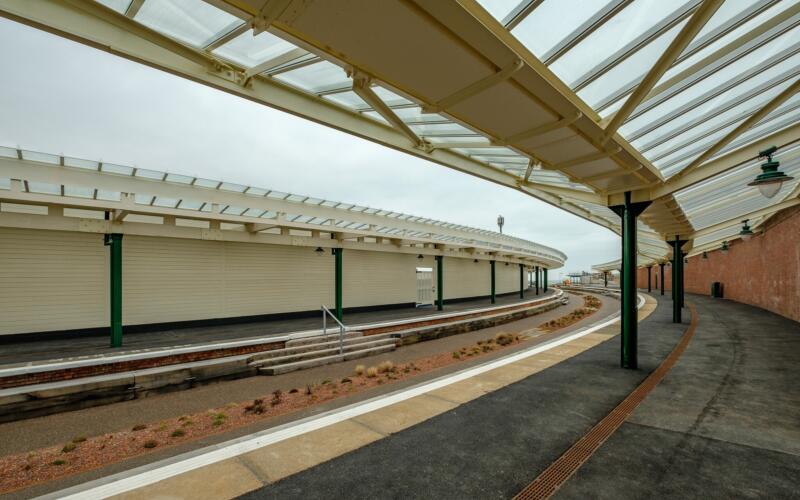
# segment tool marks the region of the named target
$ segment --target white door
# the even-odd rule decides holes
[[[431,268],[416,268],[417,286],[417,305],[433,305],[434,300],[432,270]]]

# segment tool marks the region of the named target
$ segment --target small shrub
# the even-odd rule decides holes
[[[314,387],[310,384],[307,384],[306,387],[305,394],[310,396],[311,394],[312,396]]]
[[[179,416],[178,421],[182,422],[188,420],[188,416],[184,416],[186,415],[180,417]]]
[[[23,470],[28,471],[32,468],[30,464],[26,464],[23,466]]]
[[[136,424],[132,429],[132,431],[139,431],[143,430],[147,428],[147,426],[143,424]]]
[[[455,359],[460,359],[461,357],[461,356],[460,352],[456,351],[455,350],[452,354],[452,357]]]
[[[76,449],[76,445],[73,443],[68,443],[61,449],[62,453],[68,453],[73,451]]]
[[[330,379],[326,379],[322,381],[322,385],[327,385],[331,383],[331,380]]]
[[[378,365],[378,369],[379,373],[387,373],[395,371],[395,367],[393,363],[392,362],[387,360],[383,362]]]
[[[216,427],[224,424],[224,420],[220,419],[216,419],[212,422],[212,426]]]
[[[352,380],[350,378],[344,377],[346,378],[342,378],[341,381],[342,384],[347,384],[352,383]]]
[[[181,423],[182,427],[187,427],[193,425],[193,421],[188,419],[184,421],[183,420],[182,425]]]
[[[84,442],[88,439],[84,436],[78,436],[72,439],[72,443],[79,443]]]
[[[378,369],[376,367],[372,366],[366,370],[366,375],[368,378],[372,378],[376,377],[378,373]]]
[[[272,393],[273,397],[271,401],[271,406],[276,406],[282,402],[282,398],[283,394],[281,390],[277,389]]]
[[[61,459],[51,462],[51,465],[56,466],[60,466],[66,464],[66,461],[64,460],[59,460]]]
[[[296,388],[292,388],[289,392],[291,394],[297,393],[300,391]]]
[[[166,424],[161,424],[158,428],[159,431],[163,431],[167,429],[168,427],[168,425]]]
[[[227,418],[227,414],[221,412],[214,415],[214,419],[223,420]]]
[[[144,442],[143,447],[147,449],[150,449],[154,448],[158,446],[158,442],[156,440],[152,440],[152,439]]]
[[[364,374],[366,371],[366,367],[363,365],[357,365],[355,368],[355,374],[358,376],[364,375]]]
[[[185,435],[185,431],[182,429],[176,429],[171,433],[171,437],[175,438],[182,437]]]

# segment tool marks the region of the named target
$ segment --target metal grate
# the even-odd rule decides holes
[[[682,354],[693,336],[697,322],[696,311],[693,305],[688,304],[691,311],[691,322],[680,341],[673,350],[649,376],[615,408],[605,417],[538,476],[535,480],[514,497],[515,500],[525,500],[544,499],[548,498],[556,492],[566,480],[570,478],[617,429],[629,416],[651,391],[664,377],[674,365]]]

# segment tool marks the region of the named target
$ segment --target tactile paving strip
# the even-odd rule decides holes
[[[553,495],[564,482],[571,477],[616,430],[630,415],[649,393],[664,377],[674,365],[684,351],[693,336],[696,325],[696,311],[693,305],[688,304],[691,311],[691,322],[681,339],[674,349],[650,375],[613,410],[545,470],[530,484],[515,496],[514,500],[523,500],[546,499]]]

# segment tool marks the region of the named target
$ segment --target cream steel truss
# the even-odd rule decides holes
[[[763,201],[748,183],[758,170],[757,152],[765,146],[779,146],[784,171],[798,173],[792,151],[800,136],[800,1],[675,0],[601,0],[577,3],[570,0],[385,0],[301,1],[297,0],[0,0],[0,15],[296,115],[526,193],[619,233],[619,218],[606,207],[621,204],[624,192],[632,192],[632,201],[653,201],[641,217],[639,253],[658,262],[670,256],[665,240],[680,235],[694,252],[732,236],[737,222],[747,217],[757,224],[776,210],[797,203],[797,175],[778,198]]]
[[[562,267],[567,258],[562,252],[549,247],[503,234],[391,211],[177,174],[11,148],[0,147],[0,226],[103,233],[115,233],[330,248],[334,247],[503,261],[550,268]],[[40,211],[31,210],[39,204]]]

